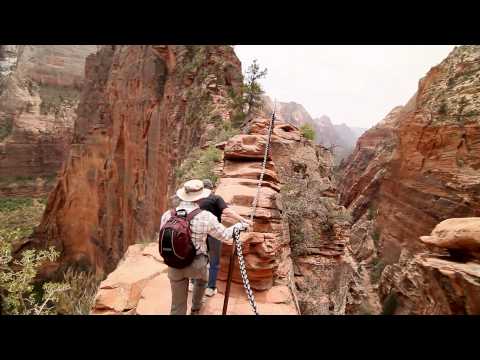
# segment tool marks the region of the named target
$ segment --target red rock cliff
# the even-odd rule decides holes
[[[86,84],[79,107],[71,150],[61,173],[59,181],[51,195],[42,221],[31,241],[41,245],[54,244],[62,251],[62,263],[79,262],[96,269],[99,274],[111,272],[130,244],[140,241],[153,239],[158,228],[161,213],[165,210],[172,183],[174,167],[190,149],[206,140],[208,131],[215,122],[228,116],[227,91],[235,88],[242,82],[240,63],[230,46],[169,46],[159,45],[111,46],[103,46],[98,53],[88,56],[86,64]]]
[[[84,80],[84,66],[86,56],[96,51],[96,46],[88,45],[0,45],[0,175],[2,179],[0,187],[0,195],[25,195],[46,193],[53,185],[53,180],[56,176],[68,151],[68,146],[72,137],[75,114]],[[39,178],[37,183],[34,178]]]
[[[421,236],[430,233],[436,224],[448,218],[480,216],[480,100],[478,94],[480,90],[480,46],[462,46],[454,50],[442,63],[435,67],[420,81],[417,93],[405,107],[394,109],[387,119],[366,133],[359,139],[355,151],[343,165],[342,180],[340,184],[341,202],[351,210],[355,223],[353,229],[352,244],[357,244],[357,256],[369,267],[375,259],[374,271],[380,273],[385,264],[394,264],[406,257],[402,253],[414,254],[424,249],[424,245],[417,239]],[[386,276],[383,281],[395,281],[392,276]]]

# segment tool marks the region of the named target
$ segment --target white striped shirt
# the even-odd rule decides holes
[[[197,214],[190,223],[192,232],[192,241],[198,254],[203,254],[208,255],[207,244],[207,234],[225,243],[232,244],[233,226],[227,228],[221,224],[213,214],[205,210]],[[176,208],[176,210],[184,209],[189,213],[199,207],[196,203],[182,201]],[[168,210],[162,215],[160,228],[160,230],[171,216],[171,210]]]

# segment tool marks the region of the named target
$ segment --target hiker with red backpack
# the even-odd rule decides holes
[[[204,198],[199,201],[199,207],[203,210],[209,211],[216,216],[219,222],[221,222],[222,214],[225,214],[236,220],[252,226],[251,221],[242,217],[238,214],[230,207],[226,203],[222,197],[214,193],[214,187],[212,181],[208,179],[203,180],[204,187],[212,191],[208,197]],[[209,275],[205,295],[208,297],[214,296],[217,292],[216,282],[219,269],[220,269],[220,261],[222,245],[222,242],[209,235],[207,236],[207,247],[209,255]],[[189,292],[193,291],[194,281],[193,279],[189,285]]]
[[[225,243],[232,244],[232,237],[234,228],[244,231],[248,230],[248,224],[241,222],[227,228],[220,223],[215,215],[208,211],[200,210],[199,202],[210,195],[211,190],[205,188],[202,180],[190,180],[175,193],[181,201],[176,208],[165,212],[161,219],[159,239],[159,249],[165,263],[168,267],[168,276],[170,281],[172,293],[171,315],[186,315],[187,311],[188,287],[189,279],[195,279],[195,284],[193,289],[191,315],[197,315],[200,310],[208,278],[208,258],[207,239],[208,235]]]

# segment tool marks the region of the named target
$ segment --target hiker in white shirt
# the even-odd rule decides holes
[[[196,250],[196,256],[192,263],[186,267],[181,269],[170,267],[168,269],[168,275],[171,285],[172,294],[171,315],[185,315],[187,312],[187,304],[189,279],[195,279],[195,285],[193,289],[191,314],[196,316],[199,312],[201,307],[207,281],[208,281],[208,261],[207,236],[209,235],[225,243],[232,244],[233,229],[236,227],[242,230],[248,230],[248,225],[241,222],[227,228],[220,223],[215,215],[207,211],[201,211],[191,220],[190,225],[192,233],[191,238]],[[187,214],[199,208],[198,201],[210,195],[211,190],[204,188],[204,183],[200,180],[192,180],[185,183],[183,187],[177,190],[176,195],[181,201],[176,210],[185,210]],[[168,210],[162,215],[160,229],[163,227],[171,216],[171,210]]]

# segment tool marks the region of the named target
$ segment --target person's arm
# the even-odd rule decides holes
[[[238,221],[243,222],[251,226],[252,226],[252,222],[242,217],[229,207],[221,196],[217,196],[217,206],[222,210],[222,214],[224,213]]]
[[[155,238],[158,243],[159,240],[159,236],[162,228],[165,224],[168,219],[171,215],[170,216],[170,211],[167,211],[162,215],[161,220],[161,221],[158,232],[155,233]]]
[[[233,218],[238,221],[246,223],[251,226],[252,224],[253,223],[249,220],[244,218],[238,214],[232,209],[230,207],[226,207],[223,212],[229,216]]]
[[[166,211],[162,216],[160,226],[160,230],[163,227],[170,216],[170,211]]]
[[[217,220],[216,216],[208,212],[207,211],[208,217],[208,221],[207,230],[207,234],[227,244],[232,245],[232,241],[233,233],[234,228],[240,226],[244,226],[243,224],[239,223],[233,225],[227,228]]]

